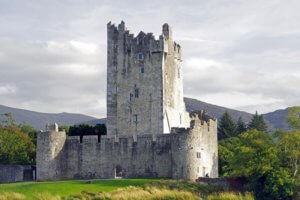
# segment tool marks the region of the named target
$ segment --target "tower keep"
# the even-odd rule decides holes
[[[162,28],[162,33],[157,41],[152,33],[145,33],[141,31],[136,37],[127,30],[123,21],[118,26],[108,23],[107,28],[107,112],[107,129],[108,135],[136,135],[147,134],[170,133],[172,127],[189,127],[189,116],[185,109],[185,105],[183,99],[183,91],[181,59],[181,46],[172,40],[172,29],[168,24],[164,24]]]

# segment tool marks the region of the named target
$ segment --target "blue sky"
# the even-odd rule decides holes
[[[202,101],[253,113],[257,110],[261,113],[300,104],[300,0],[240,0],[150,1],[141,0],[137,1],[67,0],[25,0],[0,0],[0,104],[15,107],[45,112],[70,112],[81,113],[99,117],[106,117],[106,24],[110,21],[117,23],[124,20],[128,29],[136,35],[141,29],[145,32],[152,32],[158,37],[161,33],[161,26],[167,21],[173,28],[173,39],[180,43],[183,49],[183,64],[184,90],[185,96],[196,98]]]

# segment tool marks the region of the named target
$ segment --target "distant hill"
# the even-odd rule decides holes
[[[82,122],[86,121],[95,120],[96,118],[81,114],[63,113],[51,114],[53,113],[43,113],[37,112],[21,109],[13,108],[1,105],[0,106],[0,114],[8,113],[12,113],[17,123],[27,123],[34,127],[35,129],[40,130],[44,130],[45,128],[46,123],[53,123],[55,122],[61,125],[73,125]]]
[[[215,105],[204,102],[194,99],[185,97],[184,99],[186,106],[187,111],[189,112],[197,110],[203,110],[207,111],[208,114],[215,117],[219,120],[225,111],[229,111],[228,112],[232,117],[236,122],[240,116],[243,120],[246,123],[250,122],[252,118],[252,114],[242,111],[240,111],[228,108]]]
[[[237,121],[240,115],[245,123],[249,123],[251,121],[252,115],[252,114],[245,112],[219,106],[203,102],[195,99],[189,98],[184,98],[185,104],[186,102],[186,107],[187,111],[201,110],[205,110],[211,115],[215,117],[219,120],[225,111],[227,110],[230,115],[232,116],[235,121]],[[285,110],[278,110],[269,113],[263,114],[263,116],[267,124],[270,131],[277,129],[287,130],[288,129],[288,125],[286,122],[285,117],[287,113],[287,109],[283,109]]]
[[[263,115],[265,120],[272,126],[277,129],[288,130],[289,128],[288,123],[287,125],[286,120],[285,118],[288,111],[287,107],[286,109],[277,110],[273,112],[267,113]],[[270,128],[272,128],[271,126]]]
[[[0,114],[7,113],[13,113],[15,119],[17,123],[27,123],[31,125],[35,128],[39,130],[44,128],[46,123],[51,123],[55,122],[61,125],[73,125],[82,123],[92,125],[106,123],[106,119],[104,118],[99,119],[85,115],[80,114],[64,113],[60,113],[56,114],[35,112],[21,109],[12,108],[0,105]],[[216,117],[219,121],[226,109],[236,122],[240,115],[245,123],[249,123],[252,117],[252,114],[242,111],[232,109],[211,104],[194,99],[190,98],[184,98],[185,103],[187,111],[191,112],[197,110],[205,110],[211,115]],[[263,115],[271,131],[275,129],[288,129],[288,125],[285,121],[285,117],[287,112],[287,108],[283,110],[278,110]]]

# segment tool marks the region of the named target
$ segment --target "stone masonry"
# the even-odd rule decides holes
[[[108,23],[107,28],[107,126],[108,134],[104,136],[85,136],[81,142],[78,136],[66,136],[65,131],[58,131],[57,125],[48,125],[45,132],[39,132],[37,140],[37,181],[71,179],[110,178],[122,177],[126,178],[141,177],[161,177],[179,179],[195,180],[200,177],[218,177],[217,119],[209,116],[203,111],[187,113],[183,99],[181,46],[172,40],[172,28],[164,23],[162,33],[157,41],[151,33],[140,32],[136,37],[125,28],[125,23],[121,22],[118,26]]]

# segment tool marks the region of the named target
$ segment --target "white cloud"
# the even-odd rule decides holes
[[[299,0],[292,0],[288,2],[281,0],[263,1],[257,0],[249,1],[237,0],[161,1],[157,0],[125,1],[118,0],[114,1],[103,0],[99,1],[89,1],[77,0],[71,4],[67,1],[54,0],[50,1],[20,1],[2,0],[0,4],[0,62],[0,104],[46,112],[79,112],[100,117],[104,117],[106,113],[105,103],[106,79],[106,24],[110,21],[117,23],[124,19],[130,31],[136,34],[141,30],[154,33],[157,39],[161,31],[161,25],[167,21],[173,28],[173,37],[183,48],[184,91],[186,95],[216,104],[253,112],[257,110],[263,112],[298,104],[300,100],[299,86],[300,82],[300,15],[299,11],[300,5]]]
[[[1,86],[0,84],[0,95],[7,95],[16,93],[17,89],[15,86],[9,85],[5,85]]]

